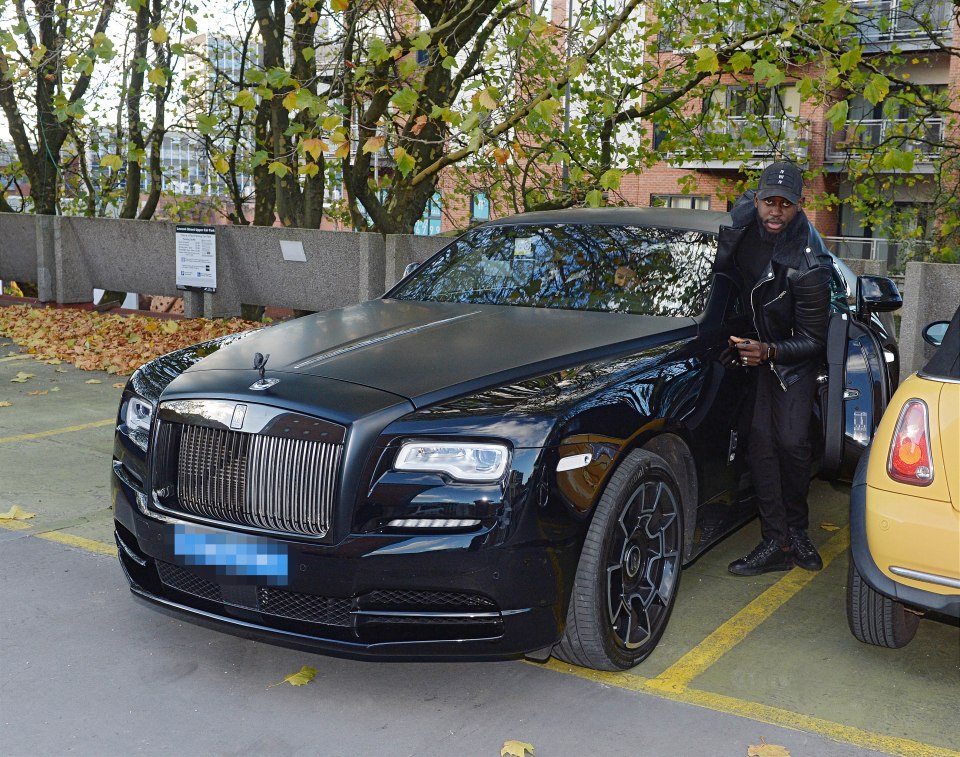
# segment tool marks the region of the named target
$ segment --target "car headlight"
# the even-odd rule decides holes
[[[395,470],[444,473],[458,480],[474,482],[487,482],[499,480],[505,473],[509,459],[509,449],[506,445],[490,443],[412,441],[402,444],[394,465]]]
[[[124,420],[128,434],[133,441],[145,451],[149,441],[149,433],[154,409],[152,403],[136,395],[132,395],[127,399],[124,411]]]

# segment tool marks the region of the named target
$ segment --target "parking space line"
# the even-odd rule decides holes
[[[654,680],[628,673],[610,673],[580,668],[551,660],[547,663],[527,663],[609,686],[647,694],[753,720],[822,736],[837,741],[901,757],[960,757],[960,752],[908,739],[877,733],[784,709],[714,693],[685,687],[670,690],[652,684]]]
[[[111,418],[82,424],[44,431],[5,437],[0,437],[0,443],[6,443],[17,442],[52,436],[115,424],[116,420]]]
[[[738,644],[764,621],[818,575],[818,573],[794,568],[728,620],[719,626],[700,643],[650,682],[650,686],[668,691],[682,689]],[[846,551],[849,545],[849,527],[843,527],[820,549],[825,570],[836,556]]]
[[[117,546],[82,537],[57,531],[49,531],[34,534],[39,538],[96,553],[115,557],[117,554]]]

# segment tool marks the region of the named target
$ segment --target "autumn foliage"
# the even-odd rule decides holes
[[[227,334],[236,333],[261,326],[260,324],[235,318],[227,320],[190,319],[184,320],[162,320],[135,315],[121,316],[69,308],[35,308],[16,305],[0,308],[0,336],[6,336],[39,358],[68,362],[82,370],[99,370],[114,374],[127,375],[144,363],[161,355],[186,346]]]

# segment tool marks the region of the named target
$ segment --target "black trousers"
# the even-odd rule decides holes
[[[748,464],[757,497],[763,539],[787,543],[788,527],[808,529],[808,494],[811,466],[811,445],[809,436],[816,385],[816,372],[813,367],[785,390],[767,365],[760,365],[758,372],[748,446]]]

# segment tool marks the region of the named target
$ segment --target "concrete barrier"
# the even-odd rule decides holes
[[[422,261],[449,242],[449,238],[324,231],[270,227],[216,226],[217,292],[179,291],[176,287],[176,222],[0,214],[0,280],[37,281],[40,300],[65,304],[91,301],[94,288],[170,296],[183,296],[186,316],[227,317],[239,315],[241,304],[263,305],[320,311],[364,301],[381,295],[398,280],[408,262]],[[281,241],[301,243],[305,260],[285,260],[281,250]]]
[[[931,322],[939,320],[950,320],[960,303],[960,265],[917,262],[907,262],[904,284],[904,304],[901,310],[901,320],[899,344],[901,357],[901,376],[905,377],[920,369],[933,353],[934,349],[922,339],[922,329]]]

